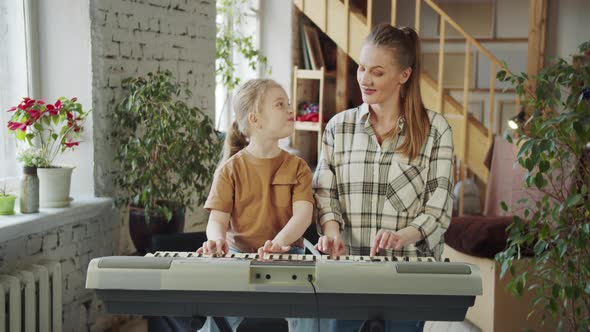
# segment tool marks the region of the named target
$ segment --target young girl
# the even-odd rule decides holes
[[[268,252],[286,252],[300,254],[304,253],[302,235],[311,223],[313,206],[313,197],[311,185],[312,173],[305,161],[282,150],[278,145],[278,140],[290,136],[294,129],[294,116],[284,89],[275,81],[267,79],[255,79],[247,82],[239,89],[234,106],[235,120],[227,134],[223,158],[217,171],[205,207],[210,213],[207,229],[207,240],[198,252],[222,255],[228,252],[257,252],[261,254]],[[228,317],[228,321],[235,331],[242,318]],[[216,330],[209,318],[204,330]]]

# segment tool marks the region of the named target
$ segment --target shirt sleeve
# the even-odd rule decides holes
[[[314,201],[312,187],[312,174],[310,169],[304,160],[299,160],[297,170],[297,182],[294,187],[293,190],[292,202],[301,201],[310,201],[313,205]]]
[[[228,213],[232,212],[234,204],[234,189],[233,182],[230,175],[230,168],[228,164],[226,164],[215,174],[211,189],[208,197],[205,203],[204,208],[209,211],[213,210],[217,210]]]
[[[333,156],[334,146],[334,125],[329,123],[323,135],[320,159],[314,175],[313,182],[314,195],[316,202],[318,216],[317,220],[318,232],[322,235],[322,226],[327,222],[331,220],[338,222],[342,231],[344,225],[337,187],[337,181],[335,173],[335,169]]]
[[[417,228],[423,236],[423,240],[416,243],[417,248],[425,249],[431,252],[441,241],[443,235],[449,226],[451,217],[453,198],[452,188],[453,180],[453,152],[452,131],[448,124],[447,127],[441,135],[434,141],[429,162],[429,167],[428,176],[425,188],[425,204],[424,211],[420,214],[411,222],[410,226]]]

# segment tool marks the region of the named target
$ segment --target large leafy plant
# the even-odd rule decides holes
[[[540,311],[544,320],[548,317],[558,318],[560,330],[577,331],[587,331],[590,327],[590,204],[588,188],[590,181],[590,160],[589,156],[590,128],[590,103],[589,99],[590,67],[576,68],[563,59],[557,59],[531,79],[525,74],[511,76],[504,71],[498,74],[499,80],[512,82],[529,111],[529,117],[524,126],[518,129],[516,143],[519,148],[516,161],[525,168],[524,187],[540,192],[540,199],[523,199],[518,202],[523,208],[524,218],[514,216],[514,222],[508,229],[508,247],[495,257],[502,265],[501,273],[503,277],[509,270],[511,278],[508,287],[515,295],[521,295],[527,289],[536,291],[533,311]],[[525,251],[532,256],[532,273],[518,267],[514,262],[522,256]],[[502,208],[507,211],[507,206],[503,201]]]
[[[120,206],[131,204],[145,209],[147,220],[152,215],[164,216],[169,221],[174,210],[181,208],[192,209],[195,203],[202,204],[207,196],[207,189],[211,181],[219,155],[221,145],[211,119],[198,108],[187,105],[184,99],[190,97],[190,91],[182,89],[180,84],[176,82],[170,72],[149,73],[145,76],[122,80],[125,96],[116,106],[112,115],[112,136],[117,144],[115,159],[116,170],[114,178],[119,190],[115,203]]]

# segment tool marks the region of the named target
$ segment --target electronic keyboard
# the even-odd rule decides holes
[[[88,268],[86,288],[96,290],[98,296],[105,304],[107,311],[114,314],[134,314],[150,316],[183,316],[187,317],[218,316],[264,317],[273,318],[285,317],[350,319],[463,321],[468,308],[474,304],[475,296],[482,295],[482,283],[479,269],[476,265],[454,262],[439,262],[430,257],[341,256],[334,258],[327,256],[280,254],[229,254],[219,257],[188,252],[157,252],[143,256],[113,256],[92,259]]]

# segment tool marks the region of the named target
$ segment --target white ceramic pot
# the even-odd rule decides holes
[[[69,206],[71,201],[70,194],[71,175],[74,167],[70,166],[61,166],[53,168],[38,168],[37,172],[39,180],[39,205],[43,208],[52,208],[65,207]]]

